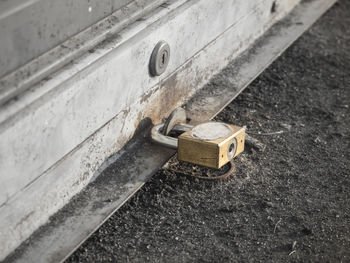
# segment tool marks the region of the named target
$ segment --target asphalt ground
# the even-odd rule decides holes
[[[246,127],[249,134],[267,146],[264,151],[249,146],[235,161],[237,172],[227,180],[218,182],[209,182],[193,179],[191,175],[201,172],[197,167],[180,163],[174,158],[117,212],[69,258],[66,262],[350,262],[350,1],[341,0],[331,9],[227,107],[215,119]],[[226,70],[215,77],[208,85],[229,85],[230,72]]]

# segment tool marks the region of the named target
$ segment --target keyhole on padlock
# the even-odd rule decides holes
[[[229,152],[232,153],[233,153],[234,147],[235,149],[234,144],[231,144],[229,148]]]
[[[236,141],[233,141],[230,145],[228,149],[228,150],[227,154],[229,159],[233,158],[234,155],[236,150]]]

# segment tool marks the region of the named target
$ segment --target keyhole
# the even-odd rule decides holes
[[[170,54],[170,50],[169,45],[165,42],[160,40],[152,52],[149,66],[150,74],[153,76],[158,76],[162,74],[166,69],[169,62]]]
[[[273,13],[275,13],[277,8],[276,2],[275,0],[272,4],[270,12]]]
[[[236,143],[235,138],[230,145],[227,152],[227,155],[229,159],[233,158],[234,155],[236,151]]]
[[[164,66],[166,58],[166,53],[163,53],[162,56],[162,63]]]
[[[234,149],[235,149],[235,145],[233,144],[232,143],[229,147],[229,153],[233,153]]]

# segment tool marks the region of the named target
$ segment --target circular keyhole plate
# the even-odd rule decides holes
[[[153,76],[158,76],[162,74],[166,69],[168,65],[170,56],[170,48],[168,44],[164,41],[159,41],[161,42],[158,42],[152,53],[150,61],[149,70],[150,68],[150,74]]]
[[[237,148],[237,142],[235,138],[234,138],[229,146],[227,151],[227,155],[228,159],[232,159],[236,152]]]

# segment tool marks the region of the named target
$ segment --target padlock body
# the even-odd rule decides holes
[[[245,129],[244,128],[227,124],[218,122],[209,122],[201,124],[182,134],[178,138],[178,158],[179,160],[204,166],[214,168],[220,168],[244,150]]]

